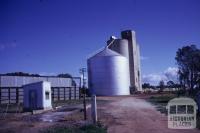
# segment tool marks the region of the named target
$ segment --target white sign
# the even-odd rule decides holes
[[[167,106],[168,112],[168,128],[175,129],[192,129],[196,128],[196,113],[197,107],[196,103],[193,99],[184,97],[180,98],[175,98],[169,101]]]

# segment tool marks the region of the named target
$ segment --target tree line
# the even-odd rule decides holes
[[[43,75],[38,74],[34,74],[23,72],[12,72],[10,73],[2,74],[0,75],[11,76],[22,76],[35,77],[39,77]],[[72,78],[72,75],[68,73],[63,73],[59,74],[55,76],[52,77],[59,77],[68,78]]]
[[[179,90],[184,92],[185,94],[190,95],[196,95],[199,91],[200,93],[200,49],[198,49],[196,45],[188,45],[190,46],[185,46],[177,50],[175,58],[177,67],[178,67],[178,72],[177,74],[178,78],[178,82],[170,81],[168,81],[165,85],[165,83],[162,79],[157,86],[150,85],[149,83],[145,83],[142,85],[143,89],[151,88],[152,89],[158,89],[158,87],[161,91],[165,88],[179,88]]]
[[[179,84],[181,85],[181,89],[190,95],[194,95],[198,92],[200,91],[200,49],[198,49],[195,45],[191,45],[189,46],[185,46],[179,49],[178,50],[176,53],[176,57],[175,57],[177,65],[178,65],[178,70]]]

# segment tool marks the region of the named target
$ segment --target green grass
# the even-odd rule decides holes
[[[169,100],[170,100],[176,97],[176,95],[172,94],[166,94],[168,95],[164,94],[166,95],[152,96],[146,101],[148,101],[154,105],[155,105],[156,109],[162,113],[167,114],[167,111],[166,106]]]
[[[56,101],[52,102],[52,106],[54,107],[66,105],[72,105],[83,104],[83,99],[77,99],[75,100],[71,99],[73,100],[60,101]],[[16,111],[22,113],[23,111],[23,105],[22,103],[20,104],[19,105],[14,103],[15,104],[10,104],[8,107],[8,108],[7,112],[10,113],[16,113]],[[7,104],[0,104],[0,113],[1,113],[5,112],[7,108]],[[90,98],[87,98],[86,101],[86,103],[90,103]]]
[[[59,101],[54,101],[52,104],[53,107],[61,106],[66,105],[72,105],[83,104],[83,99],[76,99],[78,100],[73,100]],[[90,103],[90,98],[87,98],[86,101],[86,103]]]
[[[88,125],[80,127],[74,127],[76,126],[72,127],[62,127],[64,126],[60,127],[53,127],[43,131],[40,132],[43,133],[107,133],[107,132],[106,128],[101,126],[102,125],[94,125],[90,124],[92,125]]]
[[[7,112],[10,113],[23,112],[23,108],[22,104],[17,105],[19,104],[10,104],[8,107],[8,108]],[[7,108],[7,104],[0,104],[0,113],[4,113],[5,112]]]
[[[170,100],[176,97],[176,95],[172,94],[168,94],[166,95],[152,96],[150,98],[151,101],[159,103],[166,103]]]

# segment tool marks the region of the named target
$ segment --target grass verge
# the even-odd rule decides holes
[[[169,100],[173,99],[173,98],[177,97],[177,96],[173,94],[170,94],[166,95],[152,96],[148,99],[146,100],[148,101],[154,105],[155,105],[156,109],[162,113],[166,114],[167,116],[167,111],[166,106]],[[198,113],[197,116],[197,128],[200,129],[200,113]]]
[[[4,113],[7,109],[7,113],[14,113],[18,112],[22,113],[23,111],[23,105],[21,102],[19,105],[14,103],[15,104],[9,104],[9,106],[6,105],[8,104],[0,104],[0,113]],[[69,105],[74,105],[83,104],[83,99],[71,99],[73,100],[59,101],[53,101],[52,104],[53,108],[59,106],[67,105],[71,106]],[[90,103],[90,98],[87,98],[86,101],[86,103]]]
[[[107,133],[107,129],[99,124],[95,125],[92,124],[88,125],[79,127],[75,126],[71,127],[65,127],[63,126],[53,127],[43,131],[40,132],[43,133]]]
[[[170,100],[176,97],[176,95],[172,94],[164,94],[166,95],[152,96],[148,99],[146,100],[148,101],[154,105],[155,105],[156,109],[162,113],[167,114],[167,111],[166,106],[169,100]]]

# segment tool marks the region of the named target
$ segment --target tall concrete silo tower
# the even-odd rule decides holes
[[[127,39],[128,41],[129,57],[129,63],[130,79],[130,83],[131,87],[132,87],[136,89],[136,91],[140,91],[142,90],[141,83],[141,76],[140,61],[140,57],[139,46],[136,42],[136,37],[135,32],[130,30],[125,30],[127,31],[122,31],[121,34],[122,39]]]

